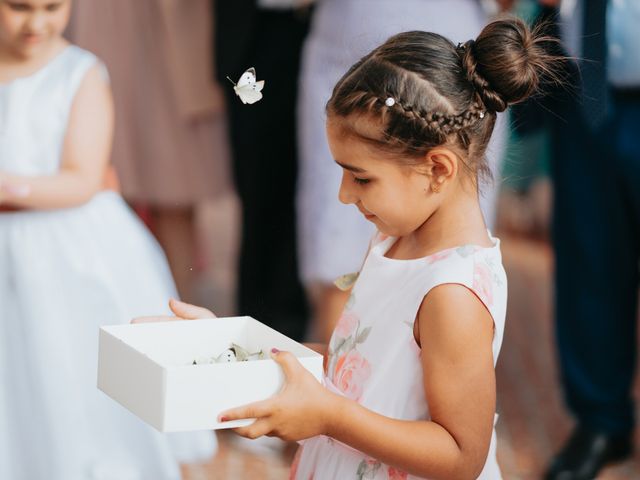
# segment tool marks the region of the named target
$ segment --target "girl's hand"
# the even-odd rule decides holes
[[[294,355],[289,352],[279,351],[273,349],[271,357],[282,367],[285,377],[285,384],[281,392],[269,399],[240,407],[221,413],[219,418],[222,422],[241,419],[256,418],[255,422],[250,426],[233,429],[238,434],[247,438],[254,439],[263,435],[275,436],[287,441],[296,441],[327,433],[333,417],[339,397],[331,393],[318,382],[313,375],[302,366]]]
[[[216,318],[215,314],[206,308],[200,307],[176,300],[177,299],[170,299],[169,306],[175,316],[160,316],[138,317],[133,319],[130,323],[148,323],[168,321],[188,320],[201,319]]]
[[[4,174],[0,173],[0,204],[6,203],[10,203],[14,199],[20,199],[25,198],[29,195],[31,190],[29,185],[16,183],[8,180]]]

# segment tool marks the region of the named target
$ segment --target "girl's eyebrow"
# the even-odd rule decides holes
[[[339,162],[340,161],[335,160],[336,163],[343,168],[350,171],[358,173],[366,173],[366,170],[359,167],[357,167]]]

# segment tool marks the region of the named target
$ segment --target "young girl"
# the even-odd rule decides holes
[[[96,388],[98,326],[117,323],[153,308],[158,309],[175,290],[163,253],[116,192],[100,190],[109,155],[113,125],[113,110],[107,76],[100,62],[91,54],[67,43],[61,36],[69,17],[71,0],[0,0],[0,426],[0,478],[15,480],[79,480],[83,479],[136,480],[179,479],[180,472],[176,457],[186,460],[203,459],[212,455],[215,441],[210,432],[167,439],[115,404]]]
[[[544,38],[532,33],[519,20],[500,20],[487,25],[476,39],[457,46],[440,35],[416,31],[396,35],[355,64],[337,84],[327,107],[327,131],[332,155],[343,171],[339,200],[354,205],[378,230],[327,350],[325,387],[319,384],[289,353],[273,351],[273,358],[283,367],[288,383],[274,398],[219,414],[222,421],[244,418],[258,418],[251,426],[237,429],[238,434],[251,438],[267,434],[302,442],[290,477],[300,479],[501,479],[496,457],[495,415],[496,393],[494,369],[502,341],[507,297],[507,281],[501,262],[500,243],[487,232],[479,205],[478,178],[486,169],[484,151],[493,129],[497,113],[534,93],[543,73],[552,72],[552,58],[545,53]],[[203,313],[193,306],[173,304],[174,313],[181,317],[193,318]]]
[[[299,136],[300,153],[297,186],[297,208],[300,275],[309,295],[313,309],[313,334],[324,342],[328,341],[339,317],[348,294],[336,288],[332,281],[339,275],[359,269],[375,226],[350,205],[341,204],[338,199],[340,171],[333,162],[326,139],[324,109],[336,83],[353,63],[392,35],[408,30],[425,30],[441,34],[450,38],[465,39],[475,37],[486,23],[488,15],[478,0],[402,0],[369,2],[360,0],[316,0],[311,28],[303,52],[300,77]],[[504,148],[506,119],[499,115],[487,153],[487,164],[493,173],[498,173]],[[494,223],[496,194],[499,188],[499,181],[482,187],[481,206],[488,228]]]

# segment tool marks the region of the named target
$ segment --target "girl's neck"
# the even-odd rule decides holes
[[[22,56],[8,48],[4,46],[0,45],[0,83],[5,83],[23,77],[29,76],[35,73],[45,66],[67,47],[68,43],[64,38],[60,37],[54,40],[32,55],[28,56]]]
[[[476,192],[460,188],[460,191],[452,193],[446,201],[415,231],[399,239],[395,254],[407,258],[420,258],[453,247],[472,244],[490,248],[493,244],[488,234],[487,229]]]

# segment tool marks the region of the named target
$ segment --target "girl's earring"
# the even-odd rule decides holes
[[[437,183],[435,183],[431,185],[431,189],[433,193],[439,193],[441,186],[441,184]]]

